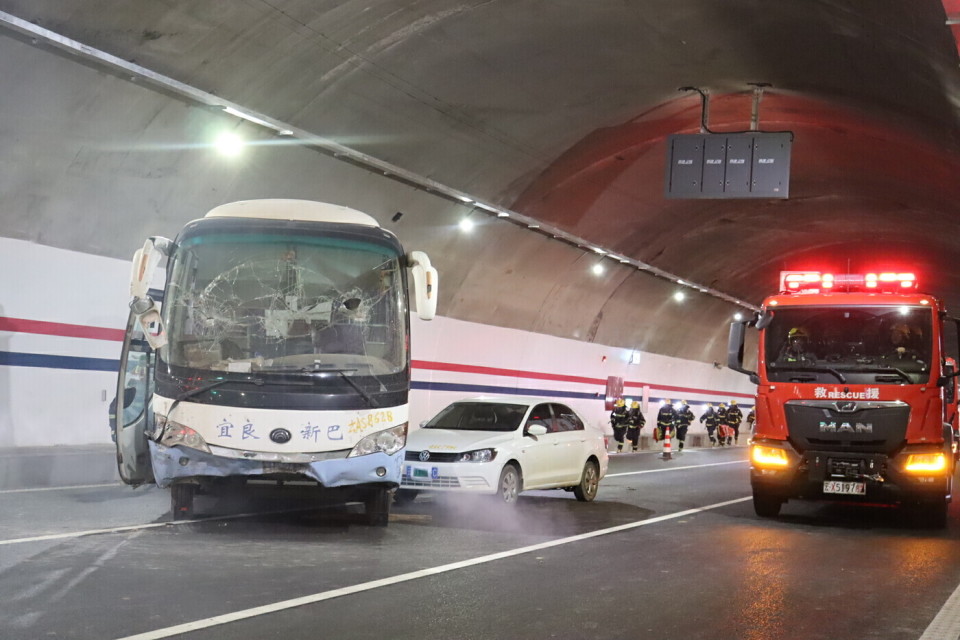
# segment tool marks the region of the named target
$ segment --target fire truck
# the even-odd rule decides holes
[[[728,348],[728,366],[749,376],[757,386],[755,430],[750,453],[753,504],[758,517],[776,517],[787,500],[800,499],[900,506],[919,521],[936,527],[945,526],[956,461],[956,360],[945,353],[945,325],[957,330],[959,320],[948,317],[941,300],[920,292],[915,273],[832,274],[808,271],[781,271],[779,294],[766,298],[756,316],[731,324]],[[758,329],[756,372],[744,367],[745,336],[749,326]]]

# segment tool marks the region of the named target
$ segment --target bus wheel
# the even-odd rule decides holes
[[[188,483],[176,484],[171,486],[171,509],[174,520],[189,519],[193,517],[193,510],[194,498],[196,491],[196,485]]]
[[[390,489],[378,487],[371,490],[365,501],[365,520],[368,525],[372,526],[383,527],[387,526],[389,520],[390,506],[393,498]]]
[[[408,504],[413,502],[419,493],[417,490],[405,489],[398,489],[394,496],[394,502],[399,505]]]
[[[753,494],[753,504],[756,515],[763,517],[770,518],[778,516],[783,502],[779,497],[762,494],[755,491]]]

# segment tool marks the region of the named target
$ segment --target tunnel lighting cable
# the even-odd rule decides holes
[[[34,24],[6,12],[0,11],[0,26],[29,37],[34,44],[41,42],[101,66],[113,73],[132,82],[143,81],[147,84],[181,96],[204,108],[220,110],[259,126],[264,127],[285,138],[291,143],[325,152],[342,161],[350,163],[463,205],[469,200],[474,206],[515,224],[575,246],[596,247],[607,252],[607,256],[654,276],[680,283],[681,278],[647,263],[621,255],[533,218],[482,201],[473,196],[313,133],[290,125],[174,79]],[[688,286],[737,306],[758,312],[760,308],[724,292],[692,282],[685,282]]]
[[[748,496],[674,513],[541,543],[398,575],[251,608],[126,637],[117,640],[157,640],[277,612],[419,579],[535,552],[667,521],[686,517],[751,500]]]

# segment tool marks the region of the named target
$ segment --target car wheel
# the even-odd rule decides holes
[[[758,516],[770,518],[778,516],[783,502],[783,500],[778,497],[756,492],[753,493],[753,503],[755,512]]]
[[[394,502],[399,505],[408,504],[413,502],[419,493],[417,490],[405,489],[398,489],[394,496]]]
[[[522,482],[519,470],[514,464],[507,464],[501,472],[498,487],[497,495],[504,504],[512,505],[516,503],[520,492],[522,491]]]
[[[578,501],[587,502],[592,501],[595,497],[597,493],[599,485],[599,470],[596,462],[590,460],[585,463],[580,483],[573,489],[575,496]]]
[[[189,483],[171,485],[171,509],[174,520],[189,519],[193,517],[194,498],[196,493],[196,485]]]

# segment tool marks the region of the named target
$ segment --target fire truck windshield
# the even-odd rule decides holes
[[[767,377],[772,382],[835,382],[839,381],[854,384],[888,384],[921,383],[929,378],[932,359],[932,340],[933,316],[930,307],[912,306],[876,306],[824,307],[804,306],[775,309],[772,321],[764,332],[764,351]]]

